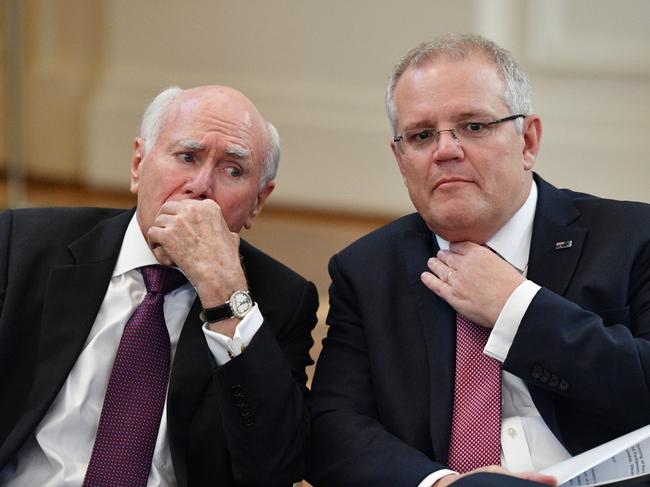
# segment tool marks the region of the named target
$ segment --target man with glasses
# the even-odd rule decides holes
[[[333,257],[329,267],[331,275],[329,329],[316,371],[311,401],[312,425],[311,480],[315,485],[460,486],[555,484],[555,479],[535,472],[649,423],[650,413],[650,208],[643,204],[607,200],[555,188],[532,172],[540,146],[542,122],[532,111],[528,79],[510,53],[482,37],[450,35],[417,46],[397,64],[389,80],[386,102],[394,137],[390,145],[417,213],[405,216],[359,240]]]

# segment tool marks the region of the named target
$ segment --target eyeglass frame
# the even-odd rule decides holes
[[[519,118],[524,118],[528,116],[524,114],[513,114],[499,119],[488,122],[474,122],[468,121],[467,124],[474,123],[480,124],[484,126],[495,126],[508,121],[513,121]],[[459,139],[456,133],[457,128],[445,129],[438,130],[438,129],[427,127],[425,127],[421,130],[426,130],[426,129],[435,131],[435,136],[433,142],[436,143],[439,141],[440,133],[445,132],[450,132],[453,134],[452,137],[454,141],[458,142]],[[404,132],[393,137],[393,142],[397,144],[404,141]]]

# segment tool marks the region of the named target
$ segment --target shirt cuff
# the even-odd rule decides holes
[[[502,362],[505,361],[513,341],[522,319],[532,300],[541,287],[528,279],[519,285],[509,297],[500,313],[484,349],[485,354]]]
[[[436,482],[442,478],[449,475],[456,474],[458,473],[454,471],[447,469],[441,469],[434,472],[426,477],[419,483],[417,487],[430,487]]]
[[[202,327],[209,348],[218,365],[223,365],[231,360],[231,358],[240,354],[250,343],[253,337],[262,325],[263,319],[262,315],[256,302],[252,308],[236,327],[233,339],[227,336],[210,330],[206,321]]]

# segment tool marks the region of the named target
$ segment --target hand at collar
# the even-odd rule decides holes
[[[525,279],[518,270],[487,248],[470,242],[451,243],[448,251],[440,250],[436,257],[432,257],[427,263],[430,272],[424,272],[421,276],[423,284],[453,307],[456,311],[475,323],[489,328],[493,327],[502,309],[510,295]]]

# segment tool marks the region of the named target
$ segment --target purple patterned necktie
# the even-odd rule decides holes
[[[499,361],[484,354],[483,349],[489,337],[491,330],[477,325],[458,313],[456,323],[457,327],[456,350],[456,367],[451,435],[448,462],[450,468],[462,473],[484,466],[500,464],[501,393],[501,365]]]
[[[83,484],[84,487],[105,487],[146,486],[165,399],[169,376],[170,342],[163,311],[164,296],[186,282],[186,278],[178,271],[172,268],[155,265],[141,268],[147,292],[143,301],[135,310],[125,326],[115,359],[105,396],[94,446]]]

